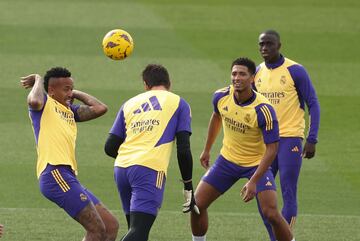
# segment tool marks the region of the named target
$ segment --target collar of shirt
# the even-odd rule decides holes
[[[265,63],[266,67],[269,69],[274,69],[280,66],[284,63],[285,59],[283,56],[283,55],[280,54],[280,58],[274,63]]]

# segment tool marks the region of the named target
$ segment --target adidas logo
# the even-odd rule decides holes
[[[162,109],[158,100],[156,96],[153,96],[149,98],[149,102],[144,102],[146,103],[141,104],[140,108],[139,108],[134,111],[133,110],[133,114],[138,114],[142,112],[145,112],[153,110],[159,110],[161,111]]]
[[[299,148],[296,146],[290,150],[293,152],[299,152]]]

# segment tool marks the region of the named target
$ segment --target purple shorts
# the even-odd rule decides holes
[[[39,180],[40,191],[46,198],[55,203],[60,207],[66,211],[71,217],[75,218],[81,210],[87,206],[91,202],[95,205],[100,202],[92,193],[80,184],[72,170],[70,166],[62,165],[52,165],[48,164],[45,170],[41,174]]]
[[[123,209],[125,214],[127,215],[131,212],[141,212],[150,214],[156,216],[162,204],[165,185],[166,178],[165,173],[161,171],[159,172],[144,166],[136,165],[125,168],[119,167],[114,167],[114,175],[117,186],[122,204]]]
[[[245,167],[237,165],[227,160],[220,154],[217,159],[208,172],[203,176],[202,180],[217,189],[220,193],[224,193],[234,184],[241,178],[245,178],[250,179],[256,170],[258,166],[250,167]],[[268,169],[257,183],[256,189],[258,193],[265,190],[276,190],[276,187],[273,175],[270,168]]]

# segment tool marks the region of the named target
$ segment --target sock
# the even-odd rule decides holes
[[[195,241],[206,241],[206,235],[202,236],[196,236],[192,235],[192,240]]]

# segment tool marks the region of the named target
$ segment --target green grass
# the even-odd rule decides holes
[[[103,145],[116,114],[123,101],[143,90],[140,74],[145,65],[151,62],[164,64],[170,72],[173,91],[184,97],[191,104],[193,117],[191,144],[194,158],[194,179],[197,183],[204,172],[197,160],[203,148],[211,106],[212,91],[229,84],[229,66],[233,59],[239,56],[247,56],[259,63],[261,59],[258,51],[257,40],[259,32],[268,28],[274,28],[280,32],[282,40],[282,51],[286,56],[303,64],[311,76],[321,102],[321,125],[316,157],[310,160],[304,160],[299,185],[299,214],[295,232],[297,240],[316,241],[360,241],[360,176],[360,124],[359,120],[360,86],[358,79],[360,75],[360,49],[357,42],[360,36],[360,2],[353,0],[337,1],[333,0],[273,1],[242,2],[237,0],[200,0],[196,1],[134,0],[119,1],[71,0],[1,0],[0,5],[0,154],[0,223],[5,224],[6,232],[2,241],[37,240],[81,240],[84,233],[83,229],[52,203],[45,199],[39,191],[35,173],[36,154],[34,140],[25,100],[28,92],[20,88],[19,77],[36,72],[43,74],[48,68],[58,65],[68,67],[73,73],[76,88],[89,92],[105,102],[109,107],[109,112],[99,119],[78,125],[77,159],[79,163],[79,180],[96,194],[116,215],[120,221],[119,237],[125,233],[125,223],[113,178],[113,161],[103,153]],[[248,240],[252,241],[267,240],[267,235],[258,214],[255,202],[245,204],[240,200],[239,191],[245,181],[240,181],[210,208],[210,224],[208,240]],[[150,241],[190,240],[191,234],[187,215],[181,213],[182,196],[177,163],[174,155],[170,164],[163,206],[150,234]],[[101,42],[104,33],[115,28],[123,28],[132,34],[135,44],[133,56],[119,63],[106,58],[102,53]],[[212,158],[216,157],[222,143],[219,139],[213,149]]]

